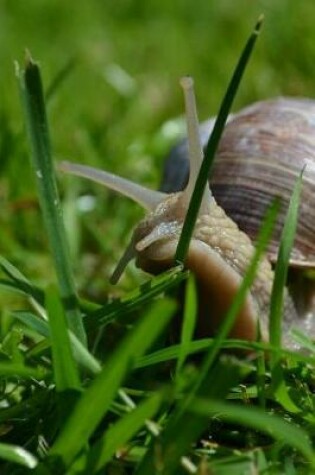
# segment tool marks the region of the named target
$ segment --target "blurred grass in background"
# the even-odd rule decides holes
[[[156,1],[137,2],[129,0],[110,2],[92,0],[88,2],[31,0],[27,2],[2,0],[0,7],[0,58],[2,67],[0,77],[0,252],[42,285],[54,279],[38,206],[34,181],[30,168],[17,85],[14,75],[14,60],[22,61],[25,48],[29,49],[35,59],[40,61],[46,90],[53,83],[57,75],[65,68],[69,72],[49,97],[48,110],[53,151],[56,159],[63,158],[88,163],[120,174],[152,187],[158,187],[163,159],[169,148],[183,130],[182,123],[178,118],[183,113],[183,101],[178,79],[187,72],[195,78],[200,118],[204,119],[216,112],[242,46],[259,14],[265,13],[265,23],[261,37],[237,97],[235,109],[254,101],[277,95],[315,96],[315,3],[310,0],[244,0]],[[90,295],[101,299],[107,292],[107,278],[127,241],[126,236],[142,212],[126,200],[83,181],[62,177],[61,184],[64,195],[65,217],[74,263],[78,270],[78,285]],[[122,284],[128,287],[135,271],[131,265]],[[81,213],[77,209],[79,194]]]
[[[187,347],[163,349],[164,335],[153,346],[151,356],[143,353],[173,313],[173,301],[148,299],[166,287],[166,277],[160,277],[139,289],[137,283],[149,279],[129,265],[119,286],[110,287],[107,280],[143,211],[132,203],[84,180],[62,176],[59,182],[76,281],[87,324],[90,353],[78,351],[72,363],[62,309],[54,286],[56,279],[53,260],[39,207],[34,175],[31,169],[17,80],[14,73],[14,60],[22,64],[26,47],[40,64],[44,83],[54,160],[74,160],[117,173],[154,188],[158,188],[164,158],[172,144],[184,133],[182,92],[178,84],[182,75],[191,74],[195,79],[200,119],[216,114],[240,53],[259,15],[265,14],[264,27],[236,99],[235,110],[256,100],[282,95],[315,97],[315,2],[306,0],[266,0],[134,1],[128,0],[79,2],[50,0],[3,0],[0,4],[0,220],[0,350],[1,380],[0,455],[1,473],[20,474],[33,464],[32,454],[45,462],[36,473],[44,473],[53,459],[47,460],[47,450],[53,445],[50,455],[59,455],[69,466],[76,457],[72,473],[82,473],[78,465],[98,461],[99,449],[103,450],[103,466],[130,437],[129,458],[124,465],[124,450],[115,454],[111,473],[129,473],[132,465],[142,461],[139,473],[151,474],[151,448],[143,458],[150,437],[146,429],[138,429],[158,412],[171,458],[174,446],[178,453],[184,453],[202,427],[198,423],[207,424],[207,445],[197,444],[191,452],[197,464],[209,454],[216,473],[241,475],[251,472],[267,473],[268,467],[285,467],[285,473],[313,473],[307,469],[315,464],[310,439],[314,433],[314,403],[311,392],[314,387],[314,376],[311,356],[297,355],[287,359],[282,366],[270,365],[257,350],[258,362],[223,358],[209,370],[208,360],[199,373],[183,364],[169,380],[175,394],[160,394],[160,387],[171,372],[170,360],[178,355],[185,360]],[[204,394],[218,404],[209,408],[203,399],[198,400],[188,420],[181,412],[182,394],[192,396],[189,387],[202,380]],[[192,290],[187,298],[186,319],[188,323],[196,303]],[[210,362],[219,347],[206,340],[193,343],[206,345]],[[67,390],[80,387],[76,373],[79,364],[83,393],[71,394]],[[50,323],[48,327],[43,308],[45,291]],[[126,371],[132,361],[139,368],[136,374]],[[91,450],[87,455],[85,443],[91,433]],[[128,392],[121,391],[116,399],[117,388],[126,383]],[[180,425],[171,411],[179,407]],[[37,303],[30,306],[30,295],[37,294]],[[184,274],[174,274],[175,283],[184,278]],[[111,303],[98,308],[95,301],[105,304],[108,298]],[[10,461],[21,466],[12,472]],[[26,294],[19,297],[18,290],[26,287]],[[249,376],[246,385],[237,384]],[[1,256],[17,266],[12,268]],[[123,296],[122,302],[110,297]],[[9,283],[13,292],[5,292]],[[228,402],[220,404],[227,394]],[[234,422],[245,426],[243,431]]]

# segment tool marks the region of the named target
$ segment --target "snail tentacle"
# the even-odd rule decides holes
[[[193,79],[187,76],[182,78],[180,82],[183,89],[185,102],[188,141],[189,145],[188,150],[190,167],[189,180],[182,196],[182,199],[186,201],[186,206],[188,207],[196,182],[204,156],[203,150],[199,133],[199,124],[194,91],[194,86]],[[212,198],[209,186],[208,185],[205,189],[202,202],[200,208],[200,213],[206,213]]]
[[[157,191],[152,190],[121,177],[107,172],[103,170],[96,169],[89,166],[79,164],[66,161],[62,161],[57,164],[57,167],[60,171],[85,178],[98,183],[118,192],[123,195],[130,198],[147,210],[151,211],[155,209],[157,205],[167,197],[167,194]]]

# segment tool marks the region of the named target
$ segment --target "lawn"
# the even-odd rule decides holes
[[[0,7],[1,42],[0,109],[0,336],[1,354],[0,474],[182,474],[315,474],[315,450],[314,345],[303,339],[307,352],[296,353],[279,349],[277,335],[273,337],[274,352],[266,344],[226,340],[226,334],[239,304],[230,310],[219,338],[191,341],[190,335],[197,307],[194,277],[179,267],[153,278],[129,263],[116,287],[108,281],[143,213],[138,205],[88,181],[53,173],[52,164],[66,159],[111,171],[155,190],[160,186],[164,160],[173,144],[185,133],[184,103],[178,79],[188,74],[194,77],[200,120],[217,114],[237,61],[261,12],[265,22],[232,106],[232,112],[257,100],[278,96],[315,96],[315,4],[310,0],[292,0],[168,2],[163,0],[102,2],[46,1],[13,2],[2,0]],[[255,258],[263,249],[275,216],[272,209],[262,228]],[[299,190],[296,185],[285,244],[289,245]],[[183,330],[178,330],[177,297],[179,292],[185,302]],[[281,265],[273,304],[282,293],[287,257]],[[256,271],[254,260],[243,282],[248,286]],[[41,80],[46,104],[39,101]],[[175,320],[180,344],[174,344]],[[45,113],[49,128],[49,139],[46,134]]]

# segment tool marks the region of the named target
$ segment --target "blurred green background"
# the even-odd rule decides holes
[[[45,90],[49,88],[59,73],[68,72],[48,99],[47,106],[54,157],[84,162],[110,170],[152,187],[158,187],[163,158],[182,130],[183,98],[177,81],[184,74],[191,74],[195,79],[200,119],[216,113],[233,69],[242,48],[259,15],[265,14],[264,28],[235,102],[234,110],[253,101],[279,95],[315,97],[315,2],[311,0],[185,0],[107,1],[91,0],[87,2],[50,0],[2,0],[0,4],[0,58],[1,62],[0,141],[0,253],[10,259],[30,277],[41,285],[53,279],[45,234],[37,204],[36,191],[27,153],[27,147],[16,79],[14,73],[14,60],[23,65],[24,49],[28,48],[41,66]],[[74,264],[78,271],[78,285],[90,295],[102,298],[107,278],[125,245],[132,226],[141,214],[139,208],[88,183],[61,177],[60,185],[65,207],[65,217]],[[131,266],[121,286],[130,286],[129,277],[140,279]],[[78,202],[77,196],[89,198]]]

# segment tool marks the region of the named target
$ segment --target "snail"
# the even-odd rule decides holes
[[[211,187],[206,187],[185,262],[185,266],[195,274],[199,298],[198,302],[199,308],[196,335],[203,337],[214,335],[233,301],[255,249],[253,242],[265,210],[272,197],[279,194],[283,195],[283,216],[296,178],[305,164],[301,211],[298,227],[298,235],[292,255],[292,265],[298,268],[315,268],[315,211],[311,204],[315,196],[315,102],[306,100],[278,99],[255,104],[229,117],[217,154]],[[153,191],[112,174],[83,165],[66,162],[58,163],[59,170],[96,181],[132,199],[143,207],[148,213],[135,228],[129,245],[113,274],[112,281],[116,283],[130,259],[136,258],[136,266],[154,275],[173,266],[175,252],[185,216],[203,157],[203,148],[213,125],[213,119],[199,128],[192,78],[184,77],[181,81],[185,99],[188,140],[172,151],[165,167],[164,184],[161,191]],[[268,321],[270,298],[274,274],[271,263],[275,258],[281,218],[268,253],[261,261],[254,281],[247,295],[229,336],[253,341],[257,338],[258,326],[263,340],[268,341]],[[283,345],[296,349],[296,345],[290,337],[289,328],[293,325],[299,327],[314,336],[315,320],[311,309],[300,316],[289,293],[286,289],[284,299]],[[179,178],[174,185],[174,169]]]

